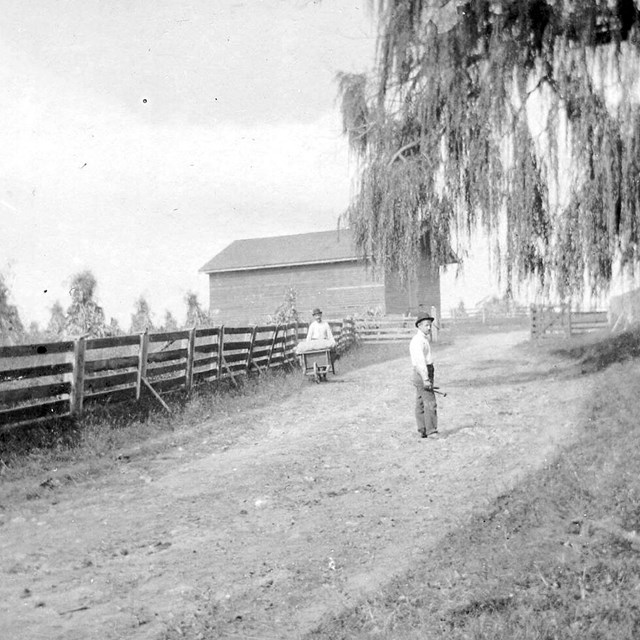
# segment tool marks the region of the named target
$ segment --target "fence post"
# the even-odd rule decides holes
[[[283,364],[288,364],[289,360],[287,350],[287,346],[288,334],[290,326],[288,323],[285,323],[283,332],[282,337],[282,343],[281,347]]]
[[[189,332],[187,348],[187,358],[185,376],[186,395],[190,394],[193,382],[193,374],[195,353],[195,349],[196,327],[194,326]]]
[[[148,345],[149,341],[148,326],[144,332],[140,334],[140,345],[138,363],[136,394],[136,400],[140,400],[142,388],[143,380],[146,377],[147,367]]]
[[[537,312],[536,307],[532,304],[530,307],[530,336],[531,340],[535,340],[536,336],[536,329],[535,331],[536,323],[536,318]]]
[[[74,417],[79,417],[82,413],[83,408],[85,363],[86,342],[84,337],[80,337],[74,340],[74,353],[72,377],[70,397],[70,414]]]
[[[571,338],[572,334],[572,315],[571,308],[569,305],[567,308],[567,338]]]
[[[437,312],[437,308],[432,304],[430,311],[430,315],[435,319],[432,323],[432,331],[433,341],[436,342],[438,341],[438,334],[440,326],[439,320]],[[484,314],[484,308],[482,313]],[[483,323],[484,321],[484,316],[483,317]]]
[[[274,330],[274,334],[272,340],[268,354],[268,357],[266,367],[267,369],[270,368],[274,349],[277,340],[277,336],[279,331],[280,325],[276,323],[276,326]]]
[[[219,329],[218,342],[217,360],[216,365],[217,369],[217,373],[216,377],[217,381],[220,381],[222,376],[222,362],[224,343],[224,325],[221,325]]]
[[[255,339],[257,331],[257,326],[254,326],[251,333],[246,362],[245,368],[245,372],[248,377],[251,368],[252,360],[252,354],[254,346]]]

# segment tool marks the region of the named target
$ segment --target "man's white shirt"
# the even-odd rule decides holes
[[[433,361],[429,339],[419,329],[410,342],[410,353],[412,365],[414,370],[419,373],[425,383],[428,383],[428,376],[427,365],[432,365]]]

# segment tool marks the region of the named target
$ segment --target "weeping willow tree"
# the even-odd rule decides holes
[[[443,263],[458,240],[482,225],[489,235],[508,285],[534,280],[547,294],[550,289],[564,297],[607,290],[615,264],[632,269],[638,259],[640,200],[640,85],[637,70],[640,60],[640,24],[638,6],[634,0],[475,0],[464,2],[425,0],[388,0],[376,4],[380,25],[376,71],[373,75],[338,74],[344,131],[359,160],[360,173],[355,195],[345,217],[362,251],[372,256],[375,265],[409,274],[421,253],[427,251],[434,263]]]

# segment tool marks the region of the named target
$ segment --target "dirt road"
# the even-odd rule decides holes
[[[430,545],[552,456],[559,445],[570,441],[580,405],[590,392],[589,379],[570,377],[567,363],[543,361],[534,352],[516,347],[528,337],[521,331],[501,334],[474,336],[437,351],[437,381],[450,395],[439,401],[440,439],[419,440],[412,416],[413,389],[408,385],[407,360],[403,359],[330,378],[328,383],[306,385],[299,397],[233,417],[234,426],[244,434],[230,448],[211,447],[206,435],[218,427],[215,419],[197,429],[192,439],[162,456],[124,459],[115,473],[91,482],[55,487],[38,499],[4,504],[0,529],[0,638],[66,640],[179,637],[178,628],[188,637],[298,638],[328,612],[336,612],[409,567]]]

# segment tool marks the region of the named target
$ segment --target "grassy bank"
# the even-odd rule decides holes
[[[562,348],[565,356],[576,358],[585,372],[609,367],[606,382],[583,410],[580,440],[549,466],[526,480],[520,487],[498,499],[490,510],[474,517],[470,523],[447,536],[437,547],[426,551],[420,566],[396,579],[383,590],[336,618],[327,621],[307,636],[307,640],[412,639],[446,638],[454,640],[487,638],[508,640],[559,639],[630,639],[640,637],[640,534],[640,428],[637,417],[640,363],[630,359],[640,342],[638,332],[605,339],[590,337]],[[558,346],[548,345],[557,352]]]

